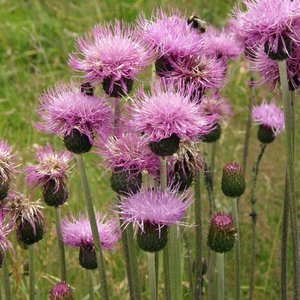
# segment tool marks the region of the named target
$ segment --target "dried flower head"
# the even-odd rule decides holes
[[[62,232],[62,241],[66,244],[77,247],[89,247],[94,248],[93,236],[92,235],[91,227],[88,217],[82,214],[77,215],[79,216],[72,216],[63,218],[61,222]],[[120,237],[116,220],[112,219],[108,219],[104,216],[97,212],[96,217],[97,226],[101,242],[101,246],[105,249],[113,249],[116,243]]]
[[[146,93],[141,89],[136,95],[132,110],[132,126],[139,132],[143,133],[147,141],[156,142],[170,137],[175,134],[178,138],[198,139],[196,138],[207,133],[214,127],[215,115],[207,116],[203,114],[201,105],[198,105],[195,101],[191,101],[193,98],[193,88],[176,88],[172,85],[167,84],[162,81],[162,83],[159,82],[151,87],[151,93]]]
[[[80,92],[80,88],[65,84],[57,84],[54,88],[48,89],[40,98],[40,104],[37,110],[38,114],[43,121],[34,124],[38,129],[48,133],[54,133],[63,136],[63,137],[71,135],[74,129],[75,129],[81,134],[87,137],[90,143],[93,144],[94,134],[98,134],[99,136],[104,138],[111,130],[111,120],[112,118],[111,111],[105,99],[94,96],[86,95]]]
[[[151,52],[142,45],[133,27],[127,24],[115,20],[115,24],[96,25],[91,32],[82,37],[78,37],[76,46],[79,53],[70,53],[69,60],[69,64],[73,69],[84,73],[83,77],[92,84],[94,84],[108,80],[108,90],[112,92],[114,84],[120,85],[125,92],[129,92],[126,80],[132,80],[139,71],[150,63],[151,59]]]
[[[0,269],[1,267],[3,255],[8,248],[14,249],[12,244],[7,238],[8,234],[13,230],[13,225],[14,225],[13,221],[9,218],[7,218],[7,213],[6,209],[2,208],[0,208]]]
[[[73,298],[73,293],[71,288],[66,282],[62,281],[57,283],[51,288],[51,289],[49,292],[49,296],[50,300],[72,300]]]

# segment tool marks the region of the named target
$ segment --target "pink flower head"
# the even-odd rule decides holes
[[[132,125],[135,130],[144,134],[144,137],[149,141],[155,142],[169,137],[173,134],[180,138],[196,139],[200,136],[210,132],[214,126],[216,115],[207,116],[203,115],[202,106],[193,101],[193,90],[191,87],[185,88],[178,87],[177,90],[173,85],[163,82],[161,83],[157,82],[156,85],[151,85],[151,93],[145,93],[142,89],[137,93],[135,97],[137,100],[133,103],[132,114]]]
[[[0,208],[0,256],[9,248],[13,249],[12,243],[7,239],[8,234],[13,230],[13,221],[10,219],[6,218],[7,213],[6,209],[2,208]]]
[[[49,299],[52,300],[73,300],[72,293],[73,295],[71,287],[65,282],[63,281],[56,283],[51,289],[49,292]]]
[[[264,125],[269,127],[272,128],[274,134],[277,135],[284,130],[284,114],[283,110],[279,108],[276,104],[274,99],[272,99],[270,103],[267,103],[264,99],[261,105],[253,107],[252,116],[253,120],[260,125]]]
[[[231,215],[223,212],[216,212],[211,218],[211,224],[212,224],[217,227],[221,229],[231,228],[233,224],[233,219]]]
[[[203,98],[202,102],[204,111],[209,115],[216,114],[217,116],[218,121],[221,121],[228,117],[232,115],[232,108],[230,103],[227,98],[222,96],[217,92],[213,93],[210,94],[210,95]]]
[[[85,246],[89,246],[93,247],[94,243],[92,234],[91,227],[89,220],[86,215],[80,214],[76,217],[72,215],[68,218],[67,217],[63,218],[61,222],[62,232],[62,241],[66,244],[77,247]],[[115,219],[108,219],[108,220],[99,213],[96,213],[96,219],[97,225],[102,247],[105,249],[113,249],[115,244],[120,238],[120,233]]]
[[[209,57],[202,52],[192,56],[188,56],[184,58],[180,59],[171,59],[170,62],[172,66],[172,70],[163,73],[164,78],[168,80],[173,80],[179,82],[187,83],[193,86],[195,90],[200,89],[205,90],[203,89],[221,88],[224,84],[224,79],[226,72],[226,65],[224,59],[218,59],[215,57]]]
[[[136,172],[148,171],[152,175],[156,175],[160,165],[159,158],[149,149],[148,143],[144,137],[134,132],[127,131],[122,133],[119,137],[113,136],[109,137],[107,141],[103,144],[103,148],[98,151],[99,155],[104,158],[104,165],[108,168],[115,169],[119,169],[131,171]]]
[[[89,139],[90,143],[93,144],[94,134],[95,133],[104,138],[111,130],[111,122],[112,116],[111,111],[105,99],[94,96],[86,95],[76,88],[66,84],[57,84],[55,88],[49,89],[40,97],[40,104],[37,110],[38,114],[43,121],[34,124],[38,129],[48,133],[55,133],[63,136],[71,134],[73,129],[77,129],[82,134],[86,135]]]
[[[235,58],[239,56],[243,53],[244,49],[242,43],[238,39],[234,33],[230,28],[230,27],[219,30],[211,26],[209,26],[206,31],[202,36],[203,41],[204,45],[204,52],[208,55],[212,57],[224,58],[225,59],[229,58],[231,59]]]
[[[257,81],[258,85],[266,84],[270,84],[270,88],[274,89],[276,85],[280,80],[279,68],[277,62],[269,58],[262,47],[259,47],[255,53],[255,57],[251,60],[252,62],[251,69],[260,73],[261,77]],[[297,89],[300,84],[300,47],[293,47],[291,56],[286,59],[287,68],[287,72],[289,83],[290,89]]]
[[[154,189],[144,190],[130,196],[124,200],[124,202],[118,205],[119,212],[121,217],[124,221],[125,225],[129,223],[134,223],[138,225],[143,232],[144,223],[150,223],[154,225],[158,225],[160,229],[165,226],[173,224],[184,224],[179,222],[184,218],[186,209],[191,205],[191,198],[188,197],[186,191],[180,195],[177,195],[177,190],[173,190],[169,188],[164,192],[157,188]]]
[[[3,181],[11,181],[14,176],[16,172],[16,168],[15,161],[14,163],[15,156],[12,152],[12,147],[9,146],[4,140],[0,140],[0,176]]]
[[[147,20],[143,14],[140,15],[137,20],[139,31],[139,35],[142,41],[152,49],[156,51],[157,55],[160,57],[166,56],[170,58],[176,59],[192,55],[197,55],[202,49],[201,37],[197,31],[192,29],[190,25],[187,24],[187,17],[182,17],[179,11],[170,11],[169,14],[165,13],[160,7],[153,12],[150,20]]]
[[[27,184],[36,186],[40,185],[44,185],[50,181],[54,181],[56,190],[58,190],[60,186],[66,179],[68,171],[70,167],[69,163],[72,156],[70,152],[66,151],[59,151],[55,148],[53,152],[51,145],[47,143],[46,147],[38,147],[37,152],[35,157],[38,162],[39,163],[35,165],[31,164],[25,167],[25,172],[27,173],[26,180]]]
[[[75,70],[83,72],[86,80],[94,84],[101,82],[106,78],[110,79],[111,91],[114,83],[118,81],[124,90],[127,90],[125,79],[133,79],[138,72],[150,63],[151,59],[151,52],[144,47],[139,40],[136,32],[130,25],[116,21],[114,25],[110,23],[103,26],[99,24],[94,27],[91,33],[77,39],[77,48],[78,52],[70,54],[69,59],[69,65]]]
[[[288,51],[286,43],[286,38],[299,42],[296,33],[300,28],[300,1],[282,0],[243,0],[244,4],[246,5],[247,11],[243,12],[237,8],[234,13],[237,20],[238,27],[247,41],[248,44],[253,46],[269,44],[269,50],[276,53],[281,44],[283,47],[283,51],[288,54]]]

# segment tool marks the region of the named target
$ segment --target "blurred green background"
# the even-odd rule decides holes
[[[1,136],[14,146],[20,165],[33,161],[32,155],[37,144],[43,145],[48,141],[59,146],[64,146],[59,138],[36,132],[31,123],[37,119],[35,113],[39,95],[46,87],[54,85],[58,81],[69,81],[71,77],[76,75],[66,64],[68,53],[74,50],[74,41],[77,36],[87,31],[96,23],[118,19],[133,21],[142,10],[149,17],[153,8],[157,6],[178,8],[187,15],[196,14],[210,23],[220,26],[225,25],[228,14],[235,4],[233,0],[137,1],[96,0],[86,1],[70,1],[62,0],[34,1],[0,0],[0,128]],[[278,299],[280,286],[280,233],[284,175],[284,139],[282,135],[274,143],[267,147],[266,153],[262,161],[258,182],[258,243],[255,299]],[[221,208],[230,210],[231,204],[220,192],[220,176],[223,164],[228,161],[235,160],[241,161],[247,111],[248,91],[248,63],[242,59],[230,64],[226,86],[221,92],[229,97],[235,113],[229,122],[223,129],[223,135],[217,146],[216,169],[216,195]],[[38,259],[37,272],[37,283],[38,299],[47,299],[47,292],[59,275],[58,254],[55,238],[54,213],[51,208],[46,208],[47,222],[47,232],[44,239],[36,246]],[[91,188],[97,209],[105,212],[112,207],[114,196],[109,187],[109,173],[99,167],[99,159],[93,154],[87,154],[86,159]],[[129,299],[122,252],[120,247],[115,251],[105,254],[111,294],[111,299]],[[248,193],[241,199],[240,212],[242,256],[242,299],[246,299],[248,288],[248,275],[250,260],[250,225]],[[26,299],[28,292],[28,278],[24,273],[23,266],[27,259],[27,252],[16,246],[16,253],[10,257],[10,268],[14,295],[13,299]],[[70,284],[75,288],[75,299],[88,299],[87,275],[78,265],[78,250],[67,248],[68,275]],[[67,205],[63,208],[63,214],[80,211],[85,209],[78,171],[74,167],[70,181],[70,198]],[[233,252],[225,255],[225,273],[226,299],[233,299],[233,281],[234,277]],[[146,256],[139,252],[140,269],[144,295],[142,299],[147,299],[147,273]],[[256,139],[256,128],[252,127],[248,174],[260,144]],[[263,97],[271,98],[272,96],[267,87],[256,88],[256,99],[259,103]],[[151,67],[139,76],[146,84],[149,80],[151,75]],[[25,191],[24,178],[22,172],[17,181],[18,188]],[[208,204],[206,192],[203,187],[203,205],[206,212]],[[207,231],[208,217],[206,213],[203,217],[205,238]],[[188,229],[191,239],[194,237],[194,229]],[[187,288],[185,299],[191,299]],[[291,292],[291,280],[289,271],[289,291]],[[188,281],[185,275],[184,286],[188,287]],[[203,147],[203,151],[209,153],[209,147]],[[40,197],[40,192],[36,191],[35,197]],[[289,270],[291,255],[289,246]],[[296,169],[299,174],[299,161]],[[164,296],[160,290],[160,299]],[[195,255],[192,247],[191,256]],[[280,95],[274,95],[279,100]],[[299,141],[299,131],[296,139]]]

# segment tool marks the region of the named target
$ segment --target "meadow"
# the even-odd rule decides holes
[[[57,137],[37,132],[31,123],[37,119],[35,111],[39,96],[48,86],[52,86],[58,81],[67,81],[77,75],[67,64],[68,53],[74,50],[74,42],[76,37],[87,31],[96,23],[118,19],[133,21],[142,10],[149,17],[153,8],[157,6],[178,8],[189,15],[194,14],[198,15],[209,23],[219,26],[225,25],[228,14],[236,1],[207,0],[157,1],[125,1],[107,0],[77,1],[0,0],[0,125],[1,139],[5,139],[14,147],[19,164],[23,165],[33,161],[33,154],[37,145],[43,145],[47,142],[63,148],[63,142]],[[283,134],[267,147],[261,164],[257,187],[257,210],[258,214],[257,227],[258,234],[256,284],[255,299],[278,299],[280,287],[280,241],[285,171],[285,140]],[[217,142],[216,169],[216,184],[215,189],[218,206],[225,208],[230,206],[228,199],[223,196],[220,187],[221,174],[223,165],[230,161],[242,161],[243,145],[246,123],[249,92],[249,65],[243,57],[230,63],[226,85],[220,92],[229,98],[235,112],[223,129],[222,138]],[[48,290],[58,279],[59,272],[57,243],[55,239],[55,217],[52,209],[46,206],[46,233],[43,239],[37,246],[37,273],[38,299],[47,299]],[[86,157],[87,171],[96,208],[101,211],[106,211],[112,207],[115,197],[109,183],[109,171],[99,167],[99,158],[90,152]],[[105,253],[111,299],[129,299],[125,270],[121,246],[116,250]],[[242,275],[242,299],[246,299],[248,290],[248,275],[250,263],[250,209],[248,189],[240,201],[240,212]],[[28,277],[26,272],[27,252],[20,247],[15,247],[15,254],[9,256],[13,292],[15,300],[27,299],[28,291]],[[88,299],[88,287],[86,283],[86,272],[78,266],[78,251],[66,246],[66,255],[69,281],[76,291],[75,299]],[[70,180],[70,196],[68,202],[62,209],[63,214],[85,210],[85,205],[78,172],[75,165]],[[226,299],[233,299],[234,289],[233,251],[225,255]],[[247,177],[247,183],[250,182],[252,167],[259,145],[256,135],[257,127],[252,125]],[[147,284],[147,268],[145,255],[139,251],[139,267],[143,291],[143,299],[148,299]],[[260,103],[264,96],[269,100],[273,97],[280,103],[280,95],[271,93],[267,87],[255,87],[255,102]],[[138,76],[140,81],[148,84],[151,74],[150,67]],[[208,209],[207,194],[203,184],[201,193],[205,213]],[[22,173],[17,178],[17,186],[21,191],[25,191],[24,177]],[[203,216],[204,228],[203,236],[206,237],[209,219]],[[300,161],[296,149],[296,177],[299,176]],[[289,271],[288,276],[290,299],[292,288],[292,279]],[[291,269],[291,246],[289,245],[288,258],[290,272]],[[208,145],[203,145],[203,152],[208,154],[210,150]],[[300,140],[300,131],[296,131],[296,146]],[[184,287],[188,287],[188,277],[184,276]],[[163,299],[162,285],[158,298]],[[191,259],[194,254],[193,244],[191,246]],[[40,192],[36,191],[35,198],[41,197]],[[186,293],[185,299],[190,299],[190,295]],[[298,197],[300,191],[296,184]],[[295,112],[299,113],[299,105]]]

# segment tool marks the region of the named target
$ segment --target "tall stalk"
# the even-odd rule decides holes
[[[194,292],[194,276],[193,267],[191,259],[191,253],[189,237],[186,231],[184,231],[183,234],[184,243],[185,247],[185,269],[188,275],[189,285],[190,294],[192,298],[192,296]]]
[[[294,143],[293,139],[294,129],[293,110],[292,105],[287,78],[287,73],[286,60],[281,60],[283,61],[278,61],[280,76],[281,88],[284,107],[285,130],[286,132],[286,144],[287,166],[288,196],[285,200],[289,201],[291,224],[292,245],[293,265],[293,293],[294,299],[300,299],[300,264],[298,231],[297,222],[297,210],[295,188],[294,156]]]
[[[65,251],[64,244],[62,241],[61,221],[61,208],[59,207],[55,207],[56,228],[56,232],[58,243],[59,252],[60,258],[61,277],[61,280],[66,282],[67,280],[67,273],[66,266]]]
[[[35,258],[34,244],[28,246],[29,256],[29,280],[30,284],[29,289],[29,298],[30,300],[34,300],[35,298]]]
[[[237,235],[235,243],[235,254],[234,252],[235,258],[235,264],[234,262],[235,268],[234,266],[235,274],[235,300],[240,300],[240,278],[241,274],[240,269],[240,239],[239,230],[238,211],[238,207],[237,198],[233,198],[232,200],[233,210],[233,215],[237,233]]]
[[[167,300],[171,300],[171,285],[170,274],[170,270],[169,263],[170,265],[169,256],[169,243],[167,243],[163,250],[163,263],[164,279],[165,295],[165,299]],[[160,157],[160,179],[161,191],[165,191],[167,187],[167,161],[166,157]]]
[[[201,217],[202,207],[201,203],[200,182],[200,174],[199,170],[197,170],[194,177],[194,184],[195,204],[194,202],[195,208],[195,273],[194,296],[194,300],[201,300],[202,298],[202,222]]]
[[[106,275],[104,261],[100,239],[94,209],[92,200],[89,188],[88,181],[86,173],[82,154],[78,154],[80,155],[76,155],[77,162],[80,173],[86,203],[87,207],[88,215],[91,227],[93,238],[96,255],[97,266],[99,274],[101,291],[101,296],[103,300],[109,299],[107,285]]]
[[[157,296],[156,287],[156,278],[155,259],[155,254],[153,253],[148,252],[147,254],[148,260],[149,282],[149,299],[152,300],[156,300],[156,294]]]
[[[224,253],[217,253],[217,261],[218,279],[218,300],[224,300],[225,298],[225,294],[224,277]]]
[[[5,299],[7,300],[11,300],[12,298],[10,285],[9,276],[7,261],[7,258],[5,253],[2,264],[3,280],[4,285],[4,289]]]
[[[93,285],[92,270],[87,270],[88,275],[88,279],[89,293],[89,300],[94,300],[94,289]]]
[[[257,177],[259,169],[259,164],[264,153],[267,144],[261,143],[260,148],[258,152],[257,157],[252,170],[252,178],[251,185],[250,198],[250,202],[252,209],[250,215],[252,219],[251,230],[252,228],[251,241],[251,257],[249,281],[249,300],[253,300],[254,284],[254,280],[256,256],[256,226],[257,214],[255,209],[256,199],[256,187]]]

